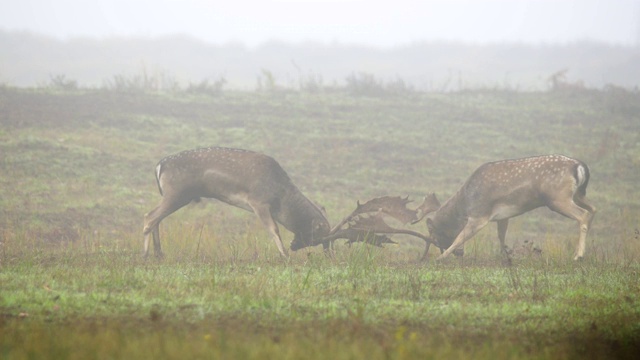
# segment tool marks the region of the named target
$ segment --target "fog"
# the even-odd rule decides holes
[[[4,3],[0,12],[0,82],[22,86],[46,82],[49,77],[63,74],[84,84],[100,85],[114,75],[150,71],[167,74],[182,84],[209,78],[225,78],[231,87],[252,88],[263,70],[271,71],[282,86],[298,82],[301,75],[321,78],[325,84],[340,82],[351,73],[368,72],[382,79],[400,78],[419,88],[446,88],[454,81],[460,86],[494,86],[498,84],[527,89],[540,89],[552,73],[567,69],[572,81],[581,81],[588,86],[601,86],[611,83],[633,88],[638,85],[637,75],[623,71],[636,71],[640,41],[640,3],[636,0],[452,0],[445,1],[371,0],[274,0],[252,1],[159,0],[63,1],[24,0]]]
[[[64,39],[73,37],[154,36],[173,34],[184,34],[212,43],[240,42],[249,46],[256,46],[271,40],[290,42],[310,41],[331,42],[387,47],[434,40],[450,40],[477,43],[504,42],[551,43],[589,40],[628,45],[640,42],[640,6],[637,0],[434,0],[422,1],[400,0],[246,0],[224,1],[190,0],[105,0],[94,1],[74,0],[49,1],[42,0],[6,1],[0,13],[0,26],[6,30],[27,30]]]

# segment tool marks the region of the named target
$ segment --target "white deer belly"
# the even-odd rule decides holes
[[[249,205],[249,195],[241,181],[224,171],[217,171],[214,169],[205,170],[204,176],[205,180],[204,185],[206,189],[207,197],[215,198],[228,204],[234,206],[250,211],[253,211]]]
[[[253,211],[249,205],[248,196],[246,193],[236,193],[234,194],[228,194],[222,198],[219,200],[221,200],[233,206],[235,206],[249,211]]]
[[[500,204],[495,206],[494,207],[489,221],[495,221],[502,220],[517,216],[522,214],[529,209],[523,209],[521,206],[504,204]]]

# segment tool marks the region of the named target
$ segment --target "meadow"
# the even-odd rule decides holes
[[[640,93],[611,87],[602,90],[570,89],[531,93],[488,89],[447,93],[426,93],[367,84],[356,88],[292,90],[268,88],[253,92],[217,91],[152,92],[129,89],[0,88],[0,359],[216,358],[347,359],[461,358],[633,358],[640,350],[640,208],[636,188],[640,175]],[[465,248],[465,256],[435,263],[436,249],[432,249],[428,263],[418,262],[425,245],[412,237],[394,236],[397,245],[378,246],[337,244],[334,258],[324,256],[321,247],[301,249],[284,260],[254,215],[211,200],[187,206],[160,225],[165,260],[142,259],[142,217],[160,201],[153,173],[157,160],[181,150],[212,145],[247,148],[275,157],[306,196],[324,206],[333,225],[355,208],[356,202],[384,195],[410,196],[416,207],[426,193],[436,192],[441,201],[452,195],[476,167],[487,161],[556,152],[584,160],[592,169],[587,198],[598,210],[587,243],[585,260],[572,261],[578,231],[576,222],[541,208],[511,221],[506,241],[514,253],[513,266],[505,266],[500,254],[495,226],[487,226]],[[426,234],[425,223],[410,227]],[[282,228],[285,245],[293,235]]]

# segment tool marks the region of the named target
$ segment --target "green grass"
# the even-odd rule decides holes
[[[389,97],[355,97],[338,91],[314,94],[291,92],[256,93],[226,92],[216,96],[131,94],[103,91],[78,91],[67,93],[1,88],[0,93],[0,357],[4,359],[43,358],[391,358],[572,358],[633,357],[640,349],[640,224],[636,190],[640,164],[640,99],[638,93],[597,91],[530,93],[480,91],[445,94],[410,93]],[[384,195],[409,195],[417,203],[427,192],[436,191],[442,201],[454,192],[475,168],[486,161],[545,153],[564,153],[589,163],[592,175],[587,197],[598,209],[587,243],[586,260],[577,264],[571,260],[577,238],[577,224],[547,210],[537,210],[511,221],[507,241],[516,253],[513,267],[503,266],[494,225],[489,226],[466,245],[464,258],[425,264],[416,263],[425,245],[414,239],[396,236],[399,245],[382,248],[338,243],[334,259],[325,257],[319,248],[304,249],[283,260],[256,218],[247,212],[209,201],[185,208],[162,222],[161,231],[166,258],[162,261],[142,259],[142,216],[160,201],[152,171],[159,158],[184,149],[210,145],[233,146],[262,151],[276,158],[306,195],[325,206],[333,225],[354,208],[356,201]],[[426,225],[418,224],[411,228],[426,233]],[[286,244],[293,236],[283,230]]]
[[[195,252],[184,249],[191,244],[168,243],[168,259],[162,262],[142,260],[136,250],[100,248],[90,251],[78,244],[65,248],[27,249],[21,244],[9,244],[0,275],[2,312],[0,350],[5,358],[38,357],[97,358],[162,356],[167,358],[209,356],[236,357],[283,357],[394,358],[432,356],[477,357],[559,357],[630,355],[637,351],[640,332],[640,288],[637,281],[638,263],[622,265],[590,260],[580,263],[540,256],[518,258],[514,267],[503,267],[495,254],[483,254],[481,259],[456,260],[442,264],[417,264],[379,249],[357,246],[341,249],[334,260],[313,254],[296,254],[288,263],[272,256],[276,249],[260,249],[256,260],[234,259],[230,253],[217,254],[219,244],[204,244]],[[25,252],[11,256],[18,248]]]

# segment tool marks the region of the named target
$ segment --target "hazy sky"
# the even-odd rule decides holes
[[[490,43],[519,41],[533,43],[561,43],[579,40],[595,40],[627,45],[640,44],[640,0],[351,0],[97,0],[0,0],[0,30],[26,30],[65,39],[76,37],[143,36],[157,36],[169,34],[187,34],[208,42],[220,44],[239,41],[251,47],[272,40],[295,42],[311,40],[325,42],[353,43],[385,47],[422,41],[443,40]]]

